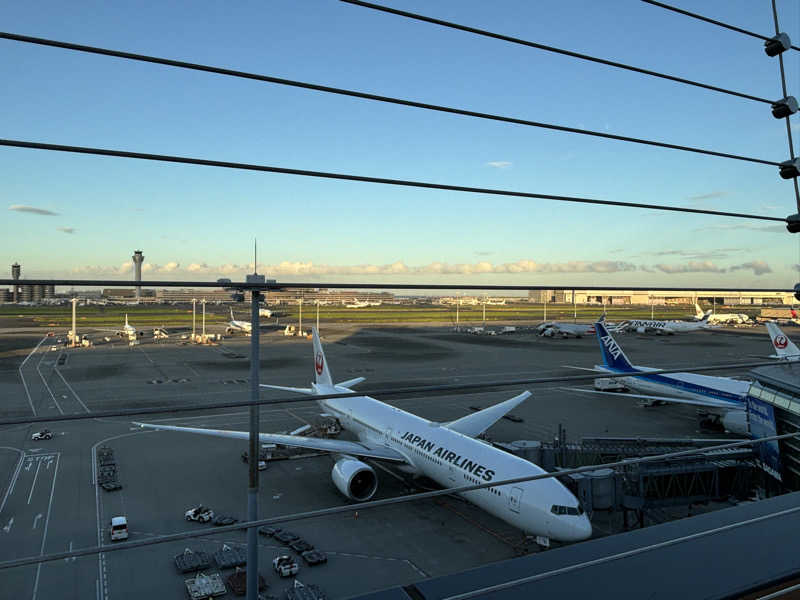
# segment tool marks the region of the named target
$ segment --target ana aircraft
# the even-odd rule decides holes
[[[708,328],[709,324],[708,320],[710,315],[706,314],[703,318],[696,322],[681,321],[673,320],[630,320],[625,322],[619,327],[627,331],[633,331],[640,333],[654,332],[657,334],[665,334],[669,335]]]
[[[775,323],[767,322],[766,325],[775,353],[768,358],[778,358],[779,360],[792,361],[800,360],[800,350],[782,331]]]
[[[732,433],[747,434],[745,404],[750,382],[730,378],[689,373],[672,373],[618,378],[629,388],[646,394],[617,393],[571,388],[575,391],[639,398],[654,401],[694,405],[708,409],[709,425],[720,426]],[[595,366],[592,370],[607,373],[638,373],[659,370],[655,368],[632,365],[622,349],[602,323],[598,322],[595,326],[604,364]]]
[[[231,321],[228,322],[226,330],[226,333],[242,332],[248,334],[252,334],[252,325],[250,321],[244,321],[236,320],[234,316],[232,308],[230,310],[231,317]]]
[[[748,315],[741,313],[713,313],[710,309],[704,313],[700,308],[699,304],[695,303],[696,315],[696,319],[699,321],[706,317],[709,324],[740,324],[749,322],[749,318]]]
[[[357,436],[358,442],[276,434],[260,434],[260,442],[298,447],[330,452],[335,460],[332,472],[333,484],[347,498],[354,501],[367,501],[375,494],[378,484],[376,473],[363,459],[387,461],[414,475],[425,476],[448,488],[540,474],[546,472],[535,464],[500,450],[475,438],[531,395],[526,391],[510,399],[448,423],[433,422],[366,396],[319,400],[321,408]],[[554,477],[540,480],[487,488],[461,493],[464,498],[495,516],[530,534],[560,541],[576,541],[588,538],[592,532],[591,523],[575,496]],[[332,380],[317,331],[313,329],[315,382],[308,388],[263,385],[269,388],[315,395],[351,392],[350,387],[365,380],[361,377],[335,384]],[[136,423],[143,427],[246,440],[249,432],[204,429]]]

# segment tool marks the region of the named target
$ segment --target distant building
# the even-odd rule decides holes
[[[719,305],[755,305],[768,304],[791,305],[795,302],[792,292],[732,292],[728,290],[712,291],[664,291],[586,290],[575,288],[574,293],[574,302],[578,304],[603,304],[612,305],[627,304],[650,305],[692,304],[696,302],[711,303]],[[546,302],[563,303],[573,303],[573,290],[529,290],[528,295],[529,302],[540,303]]]

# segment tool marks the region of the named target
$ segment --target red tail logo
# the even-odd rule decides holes
[[[315,358],[315,368],[317,375],[321,375],[323,371],[323,357],[321,353],[318,353]]]
[[[782,335],[778,336],[777,335],[773,342],[775,347],[779,349],[784,349],[786,348],[788,344],[788,340],[786,336]]]

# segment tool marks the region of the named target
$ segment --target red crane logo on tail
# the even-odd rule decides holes
[[[315,359],[315,368],[317,375],[321,375],[323,371],[323,366],[324,362],[323,357],[321,353],[317,353]]]
[[[774,346],[779,349],[784,349],[788,346],[788,341],[787,337],[783,335],[775,336],[774,342]]]

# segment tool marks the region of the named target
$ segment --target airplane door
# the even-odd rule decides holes
[[[520,511],[521,498],[523,493],[522,489],[518,487],[513,487],[509,496],[509,507],[512,512],[519,513]]]

